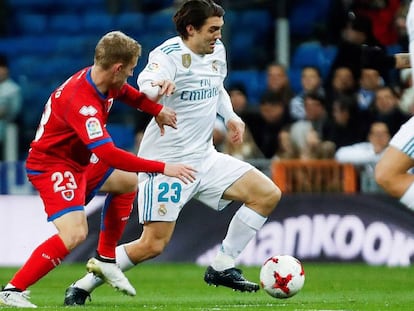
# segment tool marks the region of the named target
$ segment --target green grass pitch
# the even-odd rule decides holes
[[[80,264],[73,265],[63,264],[30,288],[33,303],[38,305],[38,310],[58,310],[79,309],[104,311],[125,310],[163,310],[167,311],[182,310],[207,311],[234,310],[278,310],[289,311],[344,310],[377,311],[388,310],[397,311],[414,310],[414,271],[413,267],[401,268],[373,267],[363,264],[313,263],[303,262],[306,278],[304,288],[294,297],[287,299],[274,299],[261,290],[256,293],[245,293],[235,292],[227,288],[207,286],[203,281],[204,267],[190,264],[162,264],[148,263],[142,264],[126,273],[131,282],[137,289],[137,297],[126,297],[105,284],[92,293],[92,302],[87,301],[86,307],[63,307],[63,297],[65,288],[75,279],[82,275],[86,269]],[[242,267],[246,277],[253,281],[258,281],[259,267]],[[5,284],[16,270],[16,268],[0,268],[0,284]],[[14,308],[0,308],[2,310],[17,310]]]

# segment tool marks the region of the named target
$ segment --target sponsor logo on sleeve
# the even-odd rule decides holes
[[[92,106],[82,106],[80,110],[79,111],[80,114],[84,116],[94,116],[97,112],[97,110]]]
[[[89,139],[92,139],[103,136],[103,131],[100,123],[98,119],[93,117],[86,119],[86,129]]]

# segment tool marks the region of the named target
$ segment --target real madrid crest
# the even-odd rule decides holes
[[[182,64],[185,68],[189,68],[191,64],[191,55],[189,54],[183,54],[182,57]]]
[[[218,72],[218,61],[214,60],[212,63],[212,69],[214,72]]]
[[[161,216],[165,216],[167,214],[167,210],[165,206],[165,204],[160,204],[159,208],[158,209],[158,214]]]

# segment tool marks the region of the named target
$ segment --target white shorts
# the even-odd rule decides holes
[[[408,155],[409,157],[414,159],[414,117],[411,117],[408,121],[404,123],[398,131],[392,138],[390,142],[390,145],[398,149]]]
[[[139,180],[138,203],[139,219],[140,223],[151,221],[176,221],[183,206],[193,198],[218,211],[224,209],[231,201],[221,199],[225,190],[248,171],[254,168],[252,165],[225,154],[213,152],[197,164],[192,166],[197,170],[195,183],[185,184],[176,178],[154,173],[139,173]]]

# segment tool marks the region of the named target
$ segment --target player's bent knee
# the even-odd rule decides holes
[[[280,201],[281,197],[282,194],[280,189],[274,184],[272,184],[269,188],[266,193],[263,197],[265,204],[269,206],[269,208],[274,209],[278,202]]]
[[[73,249],[82,243],[86,238],[88,233],[87,229],[82,228],[69,233],[60,233],[60,235],[65,245],[68,249],[68,250],[72,250]]]

